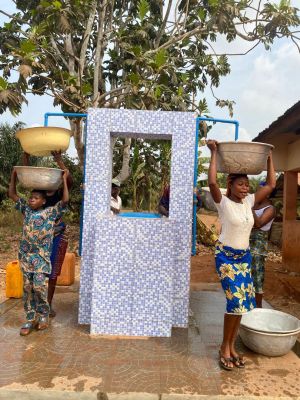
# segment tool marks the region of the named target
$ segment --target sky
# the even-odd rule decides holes
[[[300,55],[295,45],[286,39],[276,41],[271,51],[265,51],[264,46],[259,46],[247,55],[230,57],[231,75],[222,78],[219,88],[215,89],[215,94],[220,98],[235,100],[233,119],[239,120],[240,125],[239,140],[250,141],[300,99],[300,81],[299,77],[300,65]],[[13,123],[17,121],[22,121],[29,127],[43,124],[43,116],[45,112],[60,112],[59,108],[54,108],[50,97],[29,95],[28,100],[28,106],[24,105],[21,114],[16,118],[12,117],[8,111],[0,116],[0,122]],[[234,129],[228,125],[216,124],[210,132],[209,137],[221,141],[234,140]],[[249,44],[245,44],[241,39],[229,44],[221,38],[215,45],[217,51],[243,52],[249,48]],[[227,110],[215,106],[215,100],[207,90],[205,96],[208,102],[211,117],[230,119]],[[68,123],[63,118],[51,117],[48,124],[63,127],[68,127]],[[8,12],[13,12],[13,2],[9,0],[0,0],[0,7]],[[70,155],[75,156],[75,151],[73,143],[69,151]],[[0,14],[0,26],[7,19]],[[202,155],[206,156],[210,153],[204,147]],[[292,4],[299,5],[299,0],[293,0]]]

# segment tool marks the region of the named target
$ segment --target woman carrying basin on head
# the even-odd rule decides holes
[[[268,159],[267,180],[265,186],[258,189],[255,194],[249,194],[249,181],[247,175],[241,174],[229,174],[227,181],[227,191],[226,196],[221,194],[217,181],[217,142],[213,140],[208,140],[207,144],[211,152],[211,159],[208,174],[209,188],[218,211],[221,224],[221,233],[216,246],[215,255],[216,269],[226,296],[227,306],[224,321],[223,339],[219,353],[220,366],[227,370],[232,370],[234,366],[241,368],[245,367],[244,359],[236,352],[235,343],[239,328],[242,315],[255,307],[255,295],[251,273],[251,256],[249,246],[249,238],[254,222],[252,211],[253,206],[267,198],[275,187],[276,180],[271,151]]]
[[[50,308],[49,317],[55,317],[56,313],[52,307],[52,303],[56,287],[57,279],[61,272],[62,265],[64,260],[68,245],[68,236],[66,232],[66,225],[60,216],[55,222],[53,242],[51,256],[51,273],[49,274],[48,287],[48,301]],[[53,207],[61,201],[63,196],[63,189],[61,188],[55,191],[46,191],[46,200],[44,208]],[[67,170],[62,158],[61,151],[53,151],[52,154],[54,160],[60,169]],[[67,185],[69,191],[72,186],[73,180],[71,175],[68,170],[67,179]],[[29,165],[29,155],[24,152],[23,159],[23,165]]]

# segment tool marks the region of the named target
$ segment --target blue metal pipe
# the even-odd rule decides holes
[[[84,157],[83,176],[83,186],[81,190],[82,198],[81,208],[80,219],[80,231],[79,250],[79,256],[81,256],[82,252],[82,241],[83,229],[84,209],[84,197],[85,185],[86,165],[86,145],[87,133],[87,129],[88,119],[86,118],[84,130]]]
[[[196,193],[197,187],[198,165],[198,143],[199,139],[200,121],[219,123],[234,124],[235,126],[235,141],[239,140],[238,139],[239,133],[239,122],[235,120],[218,119],[214,118],[200,117],[196,117],[196,136],[195,145],[194,168],[194,183],[193,206],[193,215],[192,238],[192,256],[196,255],[196,248],[197,226],[197,198]]]
[[[214,118],[201,117],[197,117],[197,119],[200,123],[200,121],[212,122],[216,123],[217,122],[229,124],[234,124],[235,126],[235,141],[239,140],[238,139],[239,133],[239,122],[235,120],[218,119]]]
[[[65,117],[82,118],[86,118],[87,116],[87,114],[83,113],[45,113],[44,116],[44,126],[48,126],[48,117],[51,116],[60,116]]]
[[[79,254],[81,257],[82,247],[82,233],[83,225],[84,203],[84,190],[85,180],[86,164],[85,159],[86,159],[85,155],[86,149],[87,126],[87,118],[88,114],[84,113],[55,113],[49,112],[44,114],[44,126],[48,127],[48,118],[51,116],[69,117],[72,118],[84,118],[86,119],[84,131],[84,164],[83,185],[83,189],[81,189],[82,199],[81,211],[80,216],[80,233],[79,250]]]

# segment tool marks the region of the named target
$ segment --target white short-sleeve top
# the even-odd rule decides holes
[[[237,249],[247,249],[249,246],[249,239],[252,228],[254,224],[254,220],[252,212],[252,208],[255,200],[254,194],[248,194],[242,201],[241,203],[234,202],[227,197],[223,195],[220,203],[215,203],[219,216],[221,224],[221,233],[218,240],[225,245]]]
[[[117,199],[115,199],[112,195],[111,197],[111,201],[110,206],[120,211],[122,207],[122,201],[120,197],[121,196],[117,196]],[[115,214],[111,209],[111,215],[115,215]]]

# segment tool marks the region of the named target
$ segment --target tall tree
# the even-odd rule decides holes
[[[212,89],[219,85],[221,77],[230,73],[230,66],[226,54],[218,54],[214,49],[214,44],[221,35],[229,42],[239,38],[249,43],[248,52],[261,43],[268,50],[276,38],[289,37],[299,47],[299,39],[296,32],[300,21],[297,9],[290,6],[290,0],[281,0],[274,5],[268,1],[238,0],[109,0],[13,0],[18,11],[9,16],[4,10],[0,11],[11,19],[0,30],[0,65],[4,75],[0,79],[0,113],[7,109],[16,114],[20,112],[22,102],[26,102],[27,93],[52,96],[54,105],[60,105],[64,112],[84,112],[90,107],[131,108],[153,110],[194,110],[200,112],[203,102],[196,103],[197,95],[209,85]],[[83,163],[82,121],[77,121],[71,125],[80,162]],[[128,139],[124,148],[124,156],[120,179],[124,179],[128,173],[130,142]],[[232,100],[216,99],[217,104],[221,107],[227,106],[232,113]],[[13,71],[18,71],[18,80],[13,80]]]
[[[7,192],[12,168],[19,163],[22,154],[22,150],[18,140],[16,139],[15,135],[16,131],[24,127],[24,123],[19,122],[11,126],[8,124],[0,124],[0,147],[1,151],[0,156],[0,204]]]

